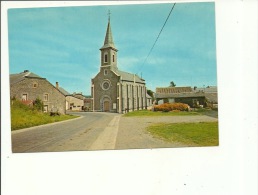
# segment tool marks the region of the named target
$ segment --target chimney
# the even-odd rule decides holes
[[[56,88],[59,89],[59,84],[60,83],[56,82]]]

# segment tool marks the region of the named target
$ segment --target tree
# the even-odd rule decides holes
[[[33,108],[38,111],[43,111],[44,104],[43,103],[39,98],[35,98],[37,99],[33,102]]]
[[[154,92],[151,90],[147,89],[147,94],[151,96],[152,98],[153,101],[154,99],[154,94],[153,96]]]
[[[172,81],[171,80],[169,88],[170,87],[175,87],[177,85]]]

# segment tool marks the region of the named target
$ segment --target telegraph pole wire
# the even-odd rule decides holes
[[[147,60],[151,53],[159,38],[168,20],[174,8],[176,3],[174,3],[165,21],[165,22],[162,27],[156,39],[149,52],[143,63],[140,68],[138,72],[141,70]]]

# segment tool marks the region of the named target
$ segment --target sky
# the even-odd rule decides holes
[[[172,12],[150,55],[146,58],[167,18],[174,3],[131,5],[80,6],[37,8],[14,8],[8,10],[9,69],[11,74],[19,73],[28,70],[48,80],[54,85],[59,81],[59,86],[71,93],[76,92],[90,95],[91,79],[95,77],[100,69],[100,49],[103,45],[108,21],[108,9],[111,13],[110,17],[113,39],[118,52],[118,66],[120,70],[136,74],[145,79],[147,88],[153,91],[158,87],[168,87],[172,80],[177,86],[205,87],[217,85],[216,52],[215,7],[214,2],[177,3]]]

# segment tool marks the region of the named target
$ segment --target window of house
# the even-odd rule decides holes
[[[44,112],[48,112],[48,105],[44,105]]]
[[[24,94],[26,93],[22,94],[22,100],[24,100],[24,101],[28,100],[28,94]]]
[[[43,97],[44,102],[45,101],[48,101],[49,99],[49,94],[45,93]]]
[[[104,62],[107,63],[108,61],[108,55],[106,53],[104,56]]]
[[[37,88],[38,87],[38,83],[37,82],[33,82],[33,88]]]

